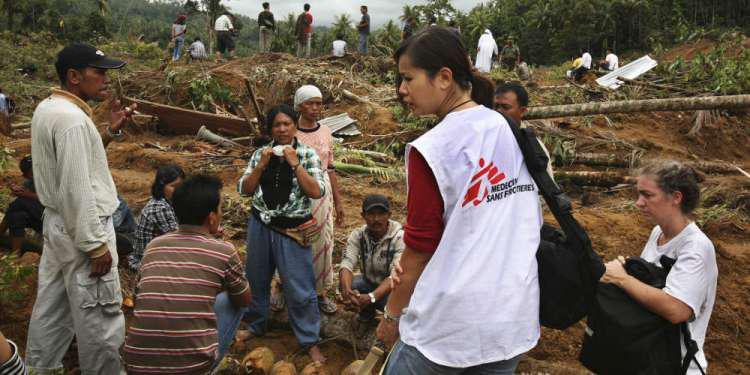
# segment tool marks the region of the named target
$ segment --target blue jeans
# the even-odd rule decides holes
[[[426,358],[415,348],[405,344],[399,340],[395,345],[385,366],[384,375],[419,375],[423,374],[442,375],[512,375],[521,359],[521,354],[515,357],[507,360],[483,364],[467,368],[456,368],[444,366],[435,363]]]
[[[217,363],[220,362],[229,350],[246,309],[242,308],[238,309],[232,303],[227,292],[225,291],[217,295],[214,304],[214,310],[217,320],[217,331],[219,347],[218,350]]]
[[[181,56],[181,52],[184,45],[184,39],[178,37],[175,41],[175,45],[173,51],[173,61],[177,61],[179,60]]]
[[[359,319],[367,321],[374,319],[376,314],[376,310],[383,311],[389,295],[385,295],[374,303],[367,306],[359,312]],[[378,286],[370,282],[360,275],[354,277],[352,284],[352,289],[364,294],[373,292]]]
[[[367,54],[368,52],[368,40],[369,34],[364,34],[360,33],[359,36],[359,52],[362,54]]]
[[[283,290],[292,329],[300,345],[304,347],[311,346],[319,341],[320,321],[320,313],[318,307],[311,248],[300,245],[289,237],[272,230],[251,214],[248,223],[248,228],[246,274],[251,286],[252,300],[248,311],[245,315],[245,320],[250,322],[249,327],[256,335],[263,335],[267,328],[267,321],[269,312],[271,279],[277,267],[283,286]]]

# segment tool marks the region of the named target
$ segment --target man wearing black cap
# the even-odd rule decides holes
[[[389,201],[384,195],[374,194],[366,196],[362,206],[362,216],[367,224],[355,230],[350,234],[341,264],[340,279],[340,290],[346,304],[359,310],[359,320],[363,322],[370,322],[374,320],[376,308],[381,311],[384,307],[391,289],[389,278],[392,268],[398,261],[404,249],[402,224],[390,219],[391,215]],[[360,269],[361,275],[354,277],[353,272],[357,265]]]
[[[45,209],[43,225],[44,239],[43,252],[39,267],[37,296],[29,326],[27,348],[27,363],[32,372],[41,374],[62,370],[62,359],[75,333],[78,349],[80,370],[84,374],[124,374],[118,350],[124,341],[124,318],[120,308],[122,299],[117,265],[116,240],[112,217],[119,204],[115,187],[108,167],[105,147],[113,139],[121,136],[121,128],[136,106],[121,108],[119,102],[114,102],[109,123],[100,134],[91,118],[93,112],[86,102],[104,100],[108,95],[107,70],[121,68],[126,62],[108,58],[99,50],[89,45],[77,43],[67,46],[59,53],[55,64],[61,83],[61,89],[52,89],[52,94],[37,106],[32,119],[32,159],[37,195]]]

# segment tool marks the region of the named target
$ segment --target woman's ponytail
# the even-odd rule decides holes
[[[492,80],[479,72],[475,68],[472,72],[471,81],[471,96],[472,100],[479,104],[491,109],[493,108],[494,100],[494,94],[495,86]]]

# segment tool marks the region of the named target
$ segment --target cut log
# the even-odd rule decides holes
[[[369,100],[359,96],[345,89],[341,89],[341,92],[343,96],[354,101],[372,106],[374,107],[378,105]]]
[[[21,124],[15,124],[11,125],[12,130],[20,130],[30,128],[31,124],[30,120],[29,122],[19,123]]]
[[[634,100],[586,103],[580,104],[530,107],[528,111],[524,116],[524,120],[582,116],[601,114],[643,112],[678,111],[750,108],[750,95],[732,95],[730,96],[718,96],[664,99]]]
[[[237,117],[222,116],[214,114],[186,109],[181,108],[123,96],[122,100],[125,105],[136,103],[140,112],[156,116],[159,118],[159,130],[175,134],[195,135],[204,124],[210,130],[216,132],[223,132],[233,136],[245,136],[252,132],[245,119]]]
[[[634,177],[628,176],[620,173],[606,172],[571,171],[555,171],[554,174],[555,180],[559,182],[567,181],[573,184],[583,186],[589,186],[612,187],[621,184],[634,184],[636,181]]]
[[[579,164],[595,166],[615,167],[619,167],[621,168],[630,166],[630,162],[627,157],[622,157],[615,154],[591,153],[576,153],[572,163],[575,164]]]
[[[259,125],[263,128],[266,128],[266,122],[265,113],[261,110],[258,102],[253,88],[248,78],[244,78],[244,82],[250,96],[253,107],[256,113]]]

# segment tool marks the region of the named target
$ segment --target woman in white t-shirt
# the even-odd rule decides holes
[[[344,35],[343,34],[339,32],[336,36],[336,40],[333,41],[332,46],[332,55],[336,57],[343,57],[346,53],[347,42],[342,39],[344,39]]]
[[[405,249],[400,260],[401,275],[390,296],[377,332],[379,337],[387,343],[396,342],[385,368],[386,375],[509,374],[514,371],[522,355],[536,345],[540,333],[538,272],[536,258],[542,220],[537,191],[512,132],[503,116],[492,110],[494,91],[492,82],[472,67],[465,47],[456,33],[446,27],[432,26],[404,41],[396,52],[398,95],[416,116],[435,115],[440,119],[438,124],[407,146],[407,217],[404,232]]]
[[[181,56],[181,52],[184,45],[185,37],[187,30],[186,20],[187,16],[185,15],[179,15],[173,24],[171,34],[171,39],[174,44],[173,55],[172,57],[173,61],[178,61]]]
[[[697,342],[699,350],[695,357],[705,371],[707,364],[703,349],[707,329],[715,300],[718,272],[714,247],[711,241],[697,226],[690,217],[699,201],[699,189],[694,169],[675,161],[660,161],[644,167],[639,173],[637,181],[638,197],[636,204],[643,214],[656,223],[641,255],[645,260],[658,264],[662,255],[676,260],[667,277],[666,285],[662,290],[652,287],[627,274],[623,268],[624,258],[620,257],[606,264],[606,272],[600,281],[615,284],[646,308],[675,324],[687,322],[693,340]],[[692,361],[687,374],[701,374],[694,360]],[[681,341],[683,357],[686,353],[682,339]]]

